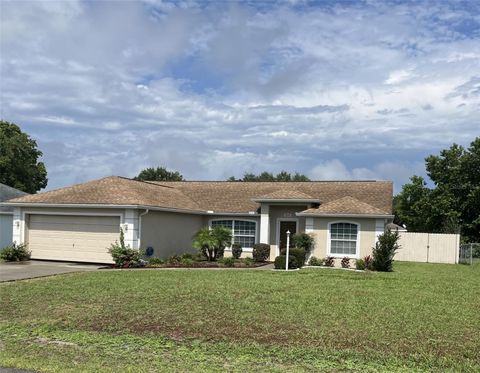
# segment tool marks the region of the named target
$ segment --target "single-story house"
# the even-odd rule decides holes
[[[0,206],[0,249],[1,249],[12,244],[12,236],[13,214],[13,207],[5,206]],[[27,195],[27,193],[11,187],[4,184],[0,183],[0,202],[5,201],[10,199]]]
[[[237,182],[215,181],[148,182],[113,176],[38,194],[25,196],[5,202],[3,206],[13,208],[13,240],[19,243],[27,243],[32,253],[32,258],[39,259],[94,262],[112,262],[107,249],[119,236],[119,230],[123,229],[126,243],[133,248],[152,248],[155,256],[162,257],[194,251],[192,247],[192,236],[201,227],[222,225],[232,229],[234,242],[242,245],[245,255],[251,255],[252,248],[255,243],[268,243],[271,249],[270,257],[272,261],[286,245],[287,230],[292,234],[303,232],[312,234],[316,240],[312,255],[319,257],[332,256],[358,258],[370,254],[378,236],[392,220],[392,183],[388,181],[322,181],[300,182]]]

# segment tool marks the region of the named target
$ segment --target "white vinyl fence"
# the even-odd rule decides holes
[[[400,232],[400,236],[399,243],[401,247],[397,252],[394,259],[398,261],[426,262],[431,263],[445,263],[454,264],[458,263],[459,257],[460,236],[456,234],[418,233],[414,232]]]

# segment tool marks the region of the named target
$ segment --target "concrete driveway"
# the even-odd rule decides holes
[[[57,262],[30,260],[32,261],[20,262],[14,262],[8,263],[4,262],[0,262],[0,282],[26,279],[47,276],[65,273],[84,271],[90,271],[99,269],[102,265],[96,265],[85,263],[77,263]]]

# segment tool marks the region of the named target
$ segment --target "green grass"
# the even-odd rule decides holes
[[[480,266],[396,263],[394,273],[362,273],[324,269],[311,269],[288,273],[268,271],[160,270],[106,271],[78,273],[0,285],[0,366],[51,372],[144,371],[255,371],[400,372],[450,371],[477,372],[480,368]]]

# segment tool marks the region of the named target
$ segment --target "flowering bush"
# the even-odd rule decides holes
[[[324,266],[329,267],[334,267],[335,262],[335,258],[331,256],[327,256],[324,261]]]
[[[344,268],[350,268],[350,258],[346,257],[344,257],[343,259],[342,257],[341,263],[341,267]]]

